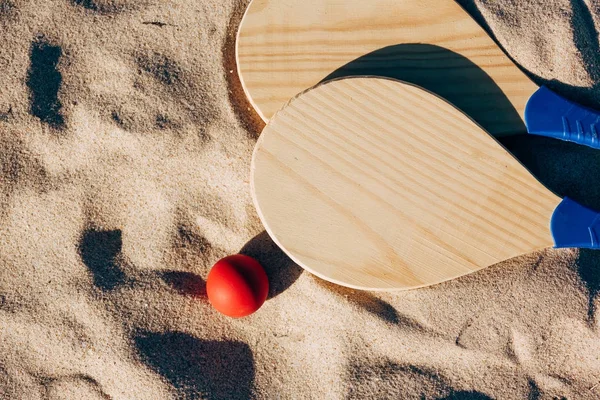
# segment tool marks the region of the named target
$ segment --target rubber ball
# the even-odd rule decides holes
[[[238,318],[250,315],[259,309],[267,298],[269,287],[268,279],[265,271],[258,261],[251,257],[240,254],[236,254],[221,259],[214,265],[209,273],[206,283],[206,288],[209,301],[216,310],[230,317]]]

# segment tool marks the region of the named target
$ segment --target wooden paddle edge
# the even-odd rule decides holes
[[[240,38],[241,33],[246,21],[247,17],[254,2],[254,0],[251,0],[245,10],[236,33],[235,48],[235,58],[236,68],[240,83],[246,97],[258,115],[264,122],[266,124],[270,120],[264,114],[251,95],[249,90],[246,85],[242,72],[240,60],[239,56]]]

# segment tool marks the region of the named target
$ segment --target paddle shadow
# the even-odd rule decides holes
[[[500,142],[546,187],[561,197],[568,197],[590,208],[600,210],[600,187],[597,183],[597,178],[600,174],[600,161],[598,150],[585,146],[550,138],[533,135],[519,135],[517,136],[501,138]]]
[[[434,393],[451,391],[445,378],[432,369],[415,365],[403,365],[387,359],[379,360],[369,360],[361,356],[358,360],[350,360],[349,368],[346,372],[347,380],[346,386],[348,390],[345,398],[349,400],[370,398],[401,399],[408,398],[405,393],[420,392],[419,399],[433,399]]]
[[[399,44],[382,48],[355,59],[327,76],[322,82],[348,76],[367,75],[378,76],[396,79],[411,83],[426,89],[447,100],[468,115],[494,136],[527,132],[526,128],[519,114],[507,97],[490,76],[478,66],[467,58],[446,48],[428,44]]]
[[[266,231],[264,231],[246,243],[240,251],[240,253],[254,258],[265,268],[269,281],[269,290],[268,299],[275,297],[287,289],[297,280],[304,270],[295,263],[275,244]]]
[[[227,26],[227,33],[222,48],[223,59],[222,66],[224,71],[229,72],[225,74],[228,90],[229,100],[238,121],[246,130],[248,137],[252,140],[257,140],[265,126],[265,122],[260,116],[247,96],[243,87],[241,78],[238,73],[236,54],[236,47],[237,33],[242,20],[248,7],[250,0],[237,1],[230,14],[231,18]]]
[[[588,299],[588,311],[587,320],[588,324],[591,328],[595,326],[597,319],[596,314],[597,310],[596,303],[596,299],[600,290],[600,255],[597,250],[581,249],[577,261],[577,271],[580,278],[586,287]]]

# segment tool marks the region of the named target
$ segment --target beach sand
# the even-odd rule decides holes
[[[424,289],[397,293],[368,293],[337,287],[306,273],[287,258],[265,234],[252,204],[248,181],[250,157],[261,124],[245,100],[235,73],[234,52],[235,30],[248,1],[218,0],[0,0],[0,393],[1,399],[366,399],[600,399],[600,339],[597,312],[600,283],[600,254],[584,250],[547,250],[513,259],[460,279]],[[522,1],[462,0],[463,4],[534,79],[586,104],[600,106],[600,54],[596,26],[600,21],[600,7],[584,0]],[[545,138],[515,137],[503,141],[549,189],[600,209],[600,164],[597,151]],[[205,279],[212,264],[222,256],[239,252],[257,257],[266,267],[272,285],[268,301],[257,314],[238,320],[224,317],[211,308],[204,294]]]

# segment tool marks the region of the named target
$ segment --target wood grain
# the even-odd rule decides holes
[[[396,78],[422,86],[447,99],[465,112],[492,134],[499,136],[526,132],[522,118],[527,99],[537,88],[484,31],[458,4],[451,0],[252,0],[239,28],[236,51],[239,74],[246,94],[265,122],[292,97],[328,78],[349,75],[376,75]]]
[[[437,96],[409,84],[389,79],[363,77],[340,79],[323,84],[298,96],[272,118],[259,139],[252,160],[252,185],[254,200],[263,223],[275,242],[297,263],[320,277],[345,286],[371,290],[406,289],[429,285],[467,274],[506,259],[553,245],[548,222],[560,199],[545,188],[493,138],[456,108]]]

